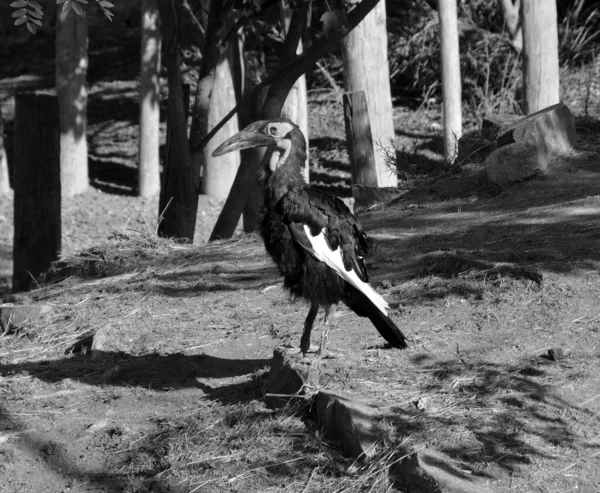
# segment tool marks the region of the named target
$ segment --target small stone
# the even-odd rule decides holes
[[[548,359],[552,361],[557,361],[563,359],[565,355],[564,356],[564,351],[560,348],[552,348],[548,350]]]
[[[110,423],[111,422],[107,419],[103,419],[89,426],[86,431],[88,433],[92,433],[92,434],[102,430],[108,427]]]

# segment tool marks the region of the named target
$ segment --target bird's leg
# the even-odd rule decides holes
[[[323,322],[322,330],[321,335],[321,342],[319,350],[319,355],[323,356],[327,356],[327,352],[326,348],[331,319],[333,318],[337,307],[337,305],[329,305],[325,307],[325,314]]]
[[[319,307],[318,303],[313,302],[304,324],[304,330],[301,339],[300,346],[301,352],[305,355],[309,351],[310,345],[310,339],[312,328],[318,312]]]

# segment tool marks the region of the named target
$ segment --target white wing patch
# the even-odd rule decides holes
[[[320,261],[324,262],[327,265],[340,277],[366,295],[377,307],[381,312],[387,316],[388,304],[369,284],[362,281],[353,270],[347,271],[344,265],[340,247],[333,251],[329,247],[325,238],[324,229],[316,236],[311,235],[310,228],[304,224],[304,229],[312,247],[312,255]]]

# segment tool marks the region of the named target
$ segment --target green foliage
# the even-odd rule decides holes
[[[15,27],[26,23],[27,28],[32,34],[36,34],[37,28],[42,26],[43,12],[42,6],[36,0],[16,0],[9,5],[16,10],[12,13],[12,17],[16,19],[14,23]],[[85,7],[88,3],[88,0],[56,0],[56,5],[62,5],[63,13],[71,9],[78,15],[83,15]],[[115,5],[107,0],[95,0],[98,6],[109,21],[114,15],[111,10]]]
[[[12,16],[15,20],[14,25],[18,26],[26,23],[27,28],[32,34],[36,34],[37,27],[42,25],[41,20],[43,16],[42,6],[37,2],[33,0],[16,0],[9,5],[16,10],[12,13]]]

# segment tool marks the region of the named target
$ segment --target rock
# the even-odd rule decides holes
[[[136,341],[127,338],[127,333],[115,324],[110,323],[101,327],[93,336],[91,347],[92,360],[96,358],[102,353],[127,353],[129,354],[135,352],[136,346]]]
[[[266,402],[269,407],[275,409],[282,407],[295,398],[290,396],[299,395],[305,395],[305,390],[310,387],[315,388],[319,386],[322,373],[321,360],[307,360],[303,356],[297,349],[289,349],[282,347],[278,347],[274,351],[266,389]]]
[[[539,356],[542,358],[551,361],[558,361],[564,359],[565,355],[564,351],[560,348],[552,348],[547,351],[547,354],[543,354]]]
[[[483,481],[468,474],[457,468],[455,464],[447,457],[432,449],[427,449],[413,453],[408,457],[392,467],[391,474],[401,478],[406,491],[413,493],[493,493],[491,487]]]
[[[499,132],[496,142],[497,148],[486,157],[485,164],[486,172],[489,180],[503,186],[511,182],[520,181],[538,173],[547,173],[554,159],[571,151],[576,146],[576,134],[572,116],[568,107],[563,104],[559,103],[528,116],[511,122],[504,114],[504,119],[499,117],[494,124],[498,127]],[[489,122],[487,133],[492,132],[493,124]],[[486,117],[492,121],[493,117]]]
[[[565,355],[564,356],[564,351],[560,348],[552,348],[548,350],[548,356],[551,361],[557,361],[563,359]]]
[[[381,418],[379,411],[368,405],[330,392],[320,391],[316,396],[316,421],[324,430],[326,435],[329,439],[341,441],[350,455],[356,457],[363,454],[369,457],[375,453],[375,448],[378,438],[374,431],[374,422]]]
[[[548,162],[543,154],[539,153],[537,148],[521,143],[515,143],[498,148],[488,155],[485,160],[485,168],[487,177],[490,181],[499,185],[504,186],[512,182],[518,182],[540,173],[545,173],[548,168]]]
[[[534,146],[549,154],[554,155],[567,153],[576,146],[577,138],[572,116],[568,107],[562,103],[558,103],[530,115],[519,120],[496,139],[499,147],[514,142],[518,142]]]
[[[109,426],[110,422],[108,419],[103,419],[89,426],[86,431],[87,433],[91,433],[93,434],[97,432],[105,429]]]
[[[524,117],[512,114],[498,114],[496,115],[488,115],[483,118],[482,122],[481,135],[484,140],[496,141],[499,135],[503,133]]]
[[[5,304],[0,306],[0,324],[4,332],[8,332],[14,327],[23,323],[28,320],[38,318],[52,311],[52,307],[46,304],[28,305],[13,305]]]

